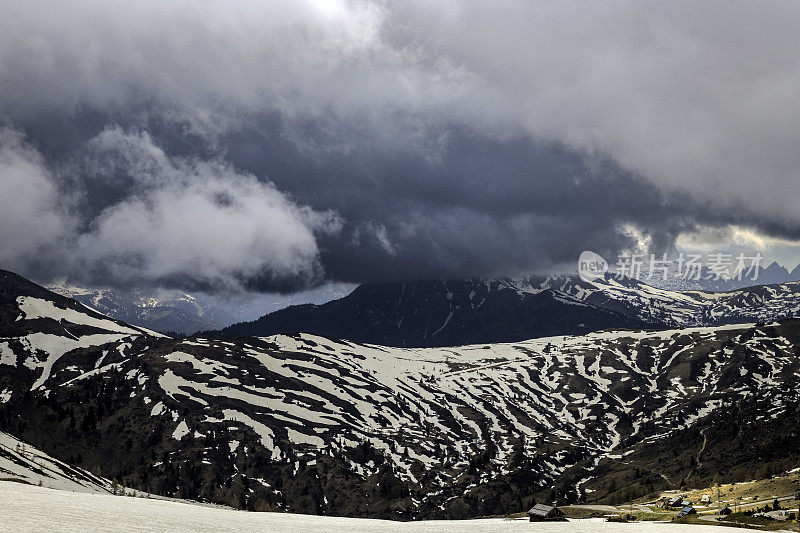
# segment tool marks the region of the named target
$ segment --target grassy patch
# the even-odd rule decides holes
[[[565,514],[566,518],[577,519],[597,518],[610,517],[615,514],[628,521],[666,521],[671,519],[675,513],[648,512],[636,511],[626,511],[621,509],[616,511],[589,509],[578,507],[565,506],[560,508]]]
[[[580,519],[602,517],[610,513],[607,511],[603,511],[576,507],[567,506],[559,508],[562,510],[567,518]]]
[[[751,516],[744,513],[733,513],[726,518],[725,521],[751,525],[764,526],[773,524],[777,521],[762,517]]]

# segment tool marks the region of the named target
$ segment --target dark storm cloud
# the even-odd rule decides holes
[[[440,131],[438,137],[448,138],[447,145],[432,158],[421,157],[417,152],[374,147],[366,140],[346,153],[302,157],[290,144],[252,131],[231,141],[228,157],[242,167],[272,177],[278,187],[316,207],[328,206],[343,215],[343,231],[319,239],[326,268],[337,279],[355,281],[497,274],[519,272],[574,261],[576,252],[588,248],[611,252],[629,243],[616,227],[632,220],[663,234],[684,210],[672,211],[660,191],[606,159],[579,153],[553,143],[538,144],[525,137],[497,139],[454,126]]]
[[[745,224],[782,237],[800,237],[796,182],[800,77],[795,57],[797,7],[785,4],[756,9],[737,4],[691,6],[621,2],[596,11],[578,3],[398,3],[366,2],[110,3],[85,1],[66,5],[29,2],[9,5],[0,27],[0,231],[2,265],[42,277],[65,275],[88,283],[173,286],[223,290],[291,290],[330,279],[356,282],[525,272],[571,263],[584,248],[610,254],[633,244],[628,227],[649,236],[652,247],[668,250],[680,232],[712,225]]]

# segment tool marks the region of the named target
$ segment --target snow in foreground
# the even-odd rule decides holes
[[[76,493],[9,482],[0,482],[0,531],[65,531],[208,532],[232,532],[241,533],[245,531],[330,533],[405,532],[489,532],[592,533],[597,532],[648,533],[655,528],[660,533],[719,533],[723,530],[716,526],[661,524],[612,524],[597,520],[585,520],[566,523],[545,523],[533,524],[526,521],[495,519],[444,522],[436,521],[401,523],[377,520],[338,518],[276,513],[251,513],[184,503],[98,494]]]

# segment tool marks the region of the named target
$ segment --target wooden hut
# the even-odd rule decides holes
[[[535,504],[528,512],[529,518],[531,522],[552,521],[560,521],[564,520],[564,513],[556,507],[543,504]]]

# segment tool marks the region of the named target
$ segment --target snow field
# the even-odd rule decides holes
[[[615,524],[596,519],[554,523],[530,523],[526,520],[482,519],[459,521],[427,521],[402,523],[380,520],[330,517],[277,513],[255,513],[181,502],[96,494],[76,493],[0,481],[0,531],[29,532],[171,532],[222,532],[242,533],[243,531],[309,533],[437,533],[443,531],[454,533],[508,533],[521,532],[546,533],[648,533],[655,529],[662,533],[725,533],[719,526],[640,523],[636,524]]]

